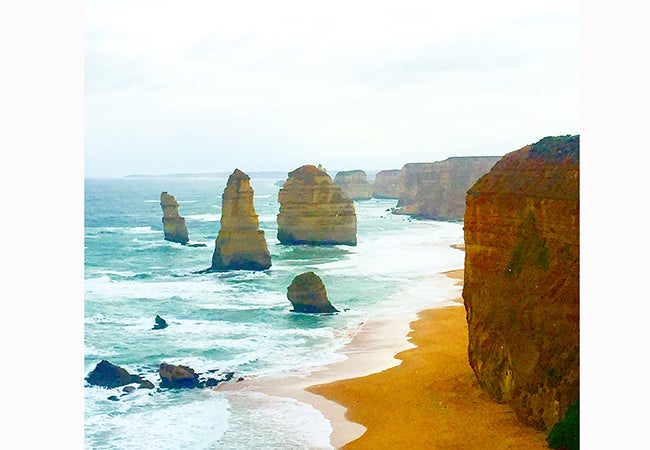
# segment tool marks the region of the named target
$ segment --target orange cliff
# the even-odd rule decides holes
[[[467,193],[464,226],[466,256],[463,295],[468,325],[469,345],[469,361],[483,390],[498,401],[508,403],[525,423],[546,431],[563,418],[568,407],[578,399],[579,391],[579,136],[560,136],[547,138],[506,155],[484,176],[473,185]]]

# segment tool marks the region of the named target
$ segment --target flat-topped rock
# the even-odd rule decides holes
[[[374,182],[372,186],[372,198],[399,199],[399,193],[398,182],[401,170],[397,169],[392,170],[384,170],[380,171],[376,174]]]
[[[280,209],[277,217],[278,225],[278,240],[283,244],[308,244],[333,245],[337,244],[356,245],[357,219],[353,202],[346,195],[341,188],[335,185],[329,175],[324,171],[312,165],[305,165],[289,173],[289,177],[278,194]]]
[[[333,180],[334,184],[341,188],[351,200],[355,200],[370,199],[372,196],[372,188],[367,179],[367,174],[362,170],[353,170],[349,171],[341,171],[337,172]]]
[[[259,229],[259,221],[254,206],[254,192],[250,184],[250,176],[237,169],[230,175],[222,197],[222,207],[221,226],[215,244],[215,250],[213,254],[211,269],[216,271],[233,270],[264,270],[269,268],[272,264],[270,255],[265,237],[264,231]]]
[[[184,245],[188,243],[189,239],[188,232],[185,222],[185,219],[179,215],[178,211],[179,205],[173,196],[167,192],[161,192],[160,204],[163,211],[163,218],[162,218],[164,233],[164,239],[171,242],[176,242]]]

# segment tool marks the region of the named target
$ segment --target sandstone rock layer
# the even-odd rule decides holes
[[[178,211],[179,205],[172,194],[171,195],[166,192],[162,192],[161,195],[160,204],[163,211],[163,217],[162,219],[164,231],[164,239],[168,241],[180,243],[184,245],[189,241],[188,232],[187,228],[185,224],[185,219],[179,215]]]
[[[367,179],[367,174],[362,170],[354,170],[350,171],[343,171],[337,172],[333,180],[334,184],[340,187],[351,200],[355,200],[370,199],[372,196],[372,188]]]
[[[483,157],[453,157],[442,161],[431,163],[409,163],[402,168],[398,183],[399,198],[396,213],[407,214],[418,218],[449,221],[462,221],[465,209],[465,196],[468,189],[482,176],[487,173],[500,158],[499,156],[487,156]]]
[[[254,192],[250,185],[250,177],[237,168],[230,176],[222,197],[222,206],[221,227],[215,243],[211,269],[216,271],[233,270],[264,270],[271,267],[271,259],[264,233],[259,227],[259,221],[253,204]]]
[[[314,272],[306,272],[295,277],[287,290],[287,296],[293,306],[295,312],[312,313],[333,313],[338,311],[329,301],[324,283]]]
[[[288,178],[283,187],[278,194],[280,209],[277,217],[278,225],[278,240],[283,244],[315,244],[332,245],[337,244],[356,245],[357,219],[353,203],[339,187],[335,185],[327,173],[312,165],[305,165],[290,173]]]
[[[578,398],[579,388],[579,136],[561,136],[547,138],[506,155],[468,191],[464,227],[466,249],[463,297],[467,316],[469,339],[469,361],[482,388],[498,401],[509,403],[524,422],[547,431],[563,417],[568,407]]]
[[[397,169],[393,170],[386,170],[380,171],[376,174],[374,182],[372,186],[372,197],[376,198],[395,199],[399,198],[398,182],[401,171],[402,170]]]

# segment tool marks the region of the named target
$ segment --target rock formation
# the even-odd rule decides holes
[[[489,171],[492,167],[501,157],[497,156],[487,156],[483,157],[454,157],[434,163],[409,163],[403,167],[398,181],[399,199],[395,213],[410,215],[417,218],[450,221],[462,221],[465,208],[465,195],[468,189],[482,176]]]
[[[340,187],[351,200],[355,200],[370,199],[372,196],[372,188],[367,179],[367,174],[362,170],[354,170],[350,171],[341,171],[336,173],[333,181],[336,186]]]
[[[163,318],[158,315],[156,315],[155,320],[154,318],[155,323],[153,328],[151,329],[155,330],[167,328],[168,326],[167,322]]]
[[[398,182],[401,171],[402,170],[397,169],[393,170],[385,170],[377,172],[372,188],[372,197],[376,198],[397,199],[399,198]]]
[[[330,313],[339,312],[332,305],[328,299],[325,286],[320,278],[313,272],[306,272],[295,277],[287,290],[287,296],[293,306],[293,312],[314,313]]]
[[[264,270],[271,267],[271,259],[264,233],[259,227],[258,217],[255,211],[253,202],[254,192],[250,185],[250,177],[236,168],[229,178],[222,197],[222,206],[221,227],[216,240],[212,261],[211,270],[223,271],[228,270]]]
[[[141,387],[146,388],[153,387],[150,382],[137,375],[130,374],[127,370],[119,366],[113,364],[106,360],[103,360],[87,375],[86,380],[89,384],[103,387],[112,388],[122,386],[133,383],[138,383]]]
[[[192,368],[181,365],[170,365],[172,364],[161,363],[159,369],[159,373],[161,380],[160,388],[194,388],[199,387],[199,376]]]
[[[353,203],[325,172],[312,165],[305,165],[291,172],[283,187],[278,194],[280,209],[277,217],[278,225],[277,239],[283,244],[317,244],[332,245],[337,244],[356,245],[357,222],[355,209]]]
[[[164,239],[168,241],[175,242],[185,245],[189,240],[187,228],[185,224],[185,219],[179,215],[178,210],[179,205],[172,194],[171,195],[166,192],[162,192],[160,202],[163,212],[163,217],[162,219],[164,231]]]
[[[579,392],[579,136],[548,137],[506,155],[468,191],[464,225],[466,252],[463,296],[467,315],[469,339],[469,361],[482,388],[498,401],[510,404],[522,420],[543,430],[548,430],[563,417],[569,406],[577,400]]]

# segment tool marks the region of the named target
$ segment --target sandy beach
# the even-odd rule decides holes
[[[366,323],[348,346],[342,350],[348,359],[324,367],[305,378],[297,377],[272,378],[264,377],[220,385],[219,390],[251,390],[277,396],[294,398],[318,409],[332,424],[331,444],[336,448],[355,449],[405,448],[414,449],[546,449],[546,434],[521,424],[510,407],[495,403],[481,391],[467,360],[467,327],[462,299],[456,297],[450,305],[385,320]],[[456,285],[462,285],[463,269],[446,272],[447,276],[457,280]]]
[[[411,323],[410,341],[417,347],[396,354],[402,364],[372,375],[308,387],[310,391],[347,406],[346,418],[363,425],[368,429],[361,437],[345,445],[345,449],[409,448],[417,449],[537,449],[548,448],[545,440],[546,434],[521,424],[510,407],[495,403],[482,392],[467,361],[467,330],[464,307],[460,305],[426,310],[419,314],[419,319]],[[462,280],[463,270],[447,272],[448,276]]]

